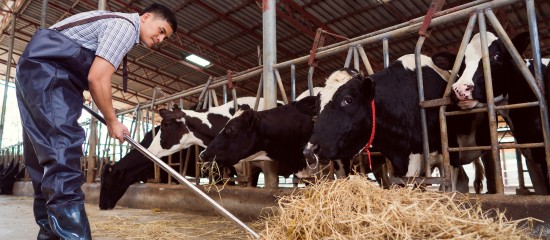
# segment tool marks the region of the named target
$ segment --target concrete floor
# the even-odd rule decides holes
[[[181,185],[151,184],[135,184],[130,187],[115,209],[101,212],[98,208],[99,194],[99,183],[84,184],[83,189],[86,194],[86,209],[91,223],[93,239],[198,239],[202,240],[211,239],[247,239],[246,233],[233,223],[224,218],[208,204],[185,187]],[[268,189],[234,187],[227,186],[220,192],[213,190],[208,191],[201,186],[202,190],[213,199],[252,228],[259,233],[263,226],[256,228],[252,222],[261,216],[265,216],[265,208],[276,206],[277,196],[288,195],[293,189],[266,190]],[[32,187],[30,182],[16,182],[14,190],[14,196],[6,196],[0,195],[0,239],[34,239],[38,230],[33,218],[32,207]],[[505,210],[508,217],[515,220],[531,217],[544,221],[535,223],[535,232],[543,231],[543,239],[550,239],[550,196],[487,195],[467,194],[465,197],[482,203],[482,207],[486,210],[494,208]],[[148,226],[153,228],[172,227],[156,233],[144,228]],[[157,234],[168,232],[166,238]],[[174,228],[178,235],[174,238],[173,232]],[[122,226],[114,230],[114,226]]]
[[[212,239],[248,239],[244,232],[232,222],[220,217],[162,211],[158,209],[136,209],[117,207],[112,210],[100,211],[96,204],[85,204],[91,227],[93,239],[100,240],[125,239],[195,239],[199,240]],[[32,198],[23,196],[12,196],[0,195],[0,239],[12,239],[17,240],[36,239],[38,227],[34,221],[32,209]]]

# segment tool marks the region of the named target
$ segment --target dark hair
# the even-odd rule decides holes
[[[173,12],[167,7],[166,6],[154,3],[149,6],[141,11],[139,14],[140,16],[146,13],[152,13],[157,17],[159,17],[164,20],[167,21],[170,26],[173,30],[175,33],[177,30],[177,21],[175,16]]]

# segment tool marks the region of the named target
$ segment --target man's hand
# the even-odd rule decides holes
[[[123,125],[118,119],[107,123],[108,131],[110,137],[118,139],[121,142],[119,143],[123,143],[125,141],[124,139],[124,134],[129,135],[129,131],[125,125]]]

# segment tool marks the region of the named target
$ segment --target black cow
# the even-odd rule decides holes
[[[495,104],[500,104],[500,100],[506,100],[510,104],[538,101],[519,70],[514,63],[511,55],[500,39],[491,32],[487,32],[487,37],[492,81]],[[476,34],[467,46],[465,54],[465,68],[459,79],[453,85],[453,98],[462,109],[469,109],[484,106],[486,102],[486,94],[482,61],[481,56],[481,44],[480,35]],[[528,108],[510,109],[506,120],[510,126],[517,143],[543,142],[541,119],[539,108]],[[548,171],[543,148],[533,148],[528,151],[524,150],[522,152],[528,160],[528,168],[537,194],[550,194],[550,188],[547,175]],[[523,33],[516,36],[512,41],[516,49],[521,53],[526,49],[530,42],[529,33]],[[549,59],[542,59],[544,77],[546,97],[550,94],[548,87],[550,76]],[[532,59],[525,61],[531,72],[533,72]],[[530,164],[531,159],[535,162]]]
[[[315,114],[315,96],[310,96],[294,102],[265,111],[255,111],[249,108],[243,108],[237,112],[233,118],[227,122],[225,126],[215,138],[211,141],[206,150],[201,153],[201,158],[206,161],[214,161],[223,166],[231,166],[248,157],[254,154],[254,158],[263,158],[266,160],[273,160],[278,162],[278,174],[287,176],[297,172],[305,168],[306,166],[302,152],[313,127],[313,117]]]
[[[132,149],[122,158],[114,164],[105,163],[100,176],[100,181],[101,185],[100,189],[99,204],[100,209],[104,210],[114,208],[116,204],[132,184],[140,182],[145,182],[149,179],[154,177],[154,163],[136,149]],[[152,131],[148,131],[140,143],[141,146],[148,147],[151,143],[153,138]],[[195,176],[195,164],[194,157],[191,157],[187,169],[187,176]],[[160,171],[160,183],[166,183],[169,175],[164,171]],[[172,159],[179,159],[181,153],[184,158],[185,158],[186,151],[183,151],[172,154]],[[162,160],[167,162],[168,157],[163,157]],[[157,132],[161,127],[156,127]]]
[[[416,79],[414,55],[404,55],[387,68],[368,77],[364,78],[358,72],[348,69],[337,71],[330,76],[327,80],[325,88],[319,95],[320,99],[318,107],[317,123],[308,144],[303,153],[310,159],[316,155],[321,159],[348,158],[355,155],[365,146],[369,139],[372,127],[372,112],[371,103],[374,99],[376,114],[376,134],[374,138],[373,146],[379,149],[382,154],[390,160],[397,176],[418,176],[422,169],[421,164],[411,164],[419,161],[422,150],[422,138],[420,120],[419,102]],[[446,87],[450,69],[454,60],[454,56],[449,54],[438,54],[433,57],[421,56],[425,96],[426,100],[441,98]],[[430,154],[430,160],[438,160],[441,147],[438,108],[426,109]],[[472,157],[463,157],[451,152],[451,163],[458,171],[462,164],[466,164],[478,159],[479,155]],[[449,146],[458,146],[458,128],[449,126]],[[470,146],[476,144],[473,137],[462,139],[470,142],[463,142],[461,146]],[[465,132],[476,128],[464,127],[461,131]],[[455,187],[457,174],[453,174],[454,182]]]
[[[18,161],[12,160],[6,167],[1,170],[0,171],[0,194],[6,195],[10,195],[14,192],[13,191],[14,184],[20,174],[25,169],[20,169],[20,165]]]

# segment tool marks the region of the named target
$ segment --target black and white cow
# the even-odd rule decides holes
[[[508,104],[512,104],[537,101],[536,97],[528,85],[526,80],[514,63],[511,55],[500,39],[491,32],[487,32],[487,36],[493,91],[496,105],[502,100],[507,100]],[[453,98],[461,108],[466,109],[485,106],[486,102],[486,92],[481,54],[481,41],[479,33],[472,38],[466,49],[464,62],[465,67],[457,82],[453,84]],[[506,120],[510,126],[517,143],[524,143],[543,142],[543,137],[540,112],[539,108],[530,107],[524,108],[510,109]],[[528,167],[536,194],[550,194],[550,188],[548,182],[548,171],[543,148],[534,148],[529,150],[522,150],[522,154],[526,155]],[[516,49],[521,53],[529,46],[530,40],[528,32],[517,35],[512,41]],[[550,78],[550,70],[548,66],[550,59],[542,59],[545,86],[548,86]],[[532,58],[525,61],[530,71],[533,72]],[[547,87],[544,91],[547,97],[550,92]]]
[[[396,176],[418,176],[423,168],[421,167],[422,139],[417,81],[416,80],[414,55],[404,55],[387,68],[366,78],[354,71],[348,69],[337,71],[328,78],[325,87],[319,96],[317,123],[303,153],[310,159],[317,155],[320,159],[348,158],[357,154],[367,143],[371,134],[373,110],[370,103],[374,100],[376,112],[376,131],[373,144],[392,163]],[[446,87],[450,69],[454,60],[454,56],[447,54],[438,54],[433,57],[421,56],[425,96],[426,100],[441,98]],[[435,161],[440,159],[439,154],[441,147],[438,108],[432,108],[426,110],[430,152],[430,160]],[[463,157],[451,152],[451,164],[455,167],[454,172],[458,171],[461,165],[470,163],[480,157]],[[458,145],[457,132],[459,128],[449,126],[449,142],[450,146]],[[454,187],[456,184],[458,174],[453,174]],[[474,145],[475,141],[471,141],[461,146]],[[460,130],[466,131],[473,128],[469,127]]]
[[[154,163],[136,149],[132,149],[122,158],[117,162],[113,164],[105,163],[100,176],[100,184],[99,207],[103,210],[114,208],[119,200],[126,192],[130,185],[140,182],[145,182],[149,179],[154,178]],[[147,147],[151,144],[153,137],[152,131],[148,131],[140,143],[141,146]],[[186,175],[189,176],[195,176],[195,162],[192,156],[188,164]],[[187,151],[185,150],[171,154],[173,159],[179,159],[181,153],[184,159]],[[168,175],[165,171],[160,171],[160,183],[166,183]],[[167,162],[168,157],[167,156],[160,158],[164,161]],[[156,131],[158,131],[160,127],[156,127]],[[190,148],[191,150],[195,148]]]
[[[159,112],[163,119],[161,122],[161,127],[148,149],[151,152],[158,157],[166,156],[183,149],[187,148],[192,145],[198,145],[205,148],[210,142],[219,132],[231,117],[235,111],[233,101],[227,103],[216,107],[212,107],[204,112],[200,112],[192,110],[187,110],[175,109],[176,111],[170,111],[162,108]],[[237,99],[238,105],[241,106],[243,105],[254,106],[256,99],[255,97],[242,97]],[[264,104],[262,97],[257,110],[263,110]]]

